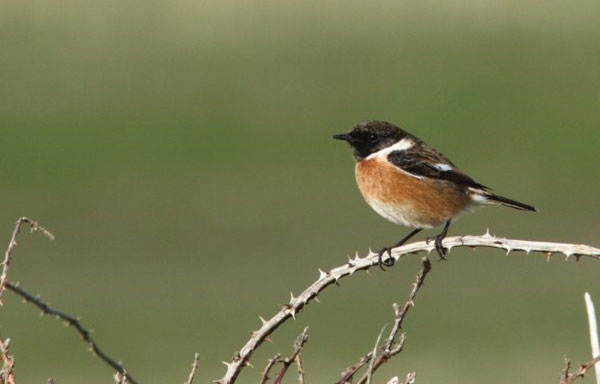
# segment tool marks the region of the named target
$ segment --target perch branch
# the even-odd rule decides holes
[[[31,233],[37,231],[41,232],[45,235],[52,241],[55,237],[47,230],[36,222],[26,217],[20,217],[17,221],[7,248],[4,259],[2,263],[3,267],[2,273],[0,276],[0,306],[3,306],[2,300],[2,296],[5,290],[6,282],[7,284],[9,266],[12,259],[12,253],[15,248],[17,244],[16,240],[19,233],[23,224],[29,224]]]
[[[10,282],[6,282],[6,288],[10,291],[19,296],[26,302],[28,302],[39,308],[43,314],[53,316],[64,321],[69,326],[75,329],[82,339],[88,346],[91,352],[116,371],[121,379],[131,384],[137,384],[136,380],[127,372],[123,365],[117,362],[102,351],[92,337],[90,331],[83,327],[79,320],[75,317],[58,310],[51,307],[40,299],[14,284]]]
[[[199,353],[195,353],[191,371],[189,375],[188,380],[184,383],[187,384],[193,384],[194,379],[196,371],[198,367],[199,363]]]
[[[281,383],[291,364],[293,364],[296,359],[300,354],[305,344],[308,340],[308,327],[306,327],[300,335],[296,339],[294,343],[294,349],[293,353],[282,361],[283,366],[281,370],[275,379],[274,384],[281,384]]]
[[[295,318],[298,313],[323,290],[343,278],[349,276],[358,271],[365,270],[378,265],[378,254],[372,251],[362,259],[358,255],[342,266],[326,271],[319,270],[320,277],[297,297],[292,296],[289,302],[269,320],[265,320],[260,328],[252,333],[251,337],[239,352],[235,353],[231,362],[226,364],[227,368],[225,375],[215,383],[222,384],[229,384],[234,383],[241,371],[245,366],[254,352],[278,327],[291,318]],[[449,250],[456,247],[482,247],[504,249],[508,254],[512,251],[537,252],[545,253],[548,258],[555,253],[565,254],[566,259],[573,258],[587,257],[600,260],[600,249],[585,245],[505,239],[487,233],[481,236],[473,236],[469,235],[444,238],[443,246]],[[390,257],[397,261],[406,255],[421,252],[431,252],[435,247],[433,243],[421,241],[404,245],[393,249]]]

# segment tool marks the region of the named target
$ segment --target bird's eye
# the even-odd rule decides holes
[[[373,133],[372,133],[368,135],[368,141],[372,143],[376,141],[377,140],[377,136]]]

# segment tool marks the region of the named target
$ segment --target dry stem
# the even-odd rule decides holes
[[[269,359],[267,364],[262,374],[261,379],[259,383],[262,384],[266,384],[269,379],[270,379],[269,374],[271,370],[276,363],[280,361],[280,354],[276,354],[272,359]]]
[[[590,369],[600,362],[600,355],[584,364],[579,366],[579,367],[574,373],[569,373],[571,364],[569,360],[566,360],[566,366],[563,372],[561,379],[560,384],[569,384],[573,382],[578,378],[583,378],[589,369]]]
[[[357,271],[366,270],[378,265],[378,254],[371,252],[363,258],[357,256],[342,266],[332,269],[327,272],[319,270],[320,277],[297,297],[291,296],[290,302],[286,305],[269,320],[265,320],[260,328],[252,333],[251,337],[239,352],[235,353],[231,362],[227,364],[226,374],[216,382],[220,384],[230,384],[234,382],[254,352],[278,327],[291,318],[295,318],[298,313],[324,289]],[[554,253],[563,253],[568,260],[573,255],[577,260],[583,256],[600,260],[600,250],[586,245],[558,243],[516,240],[500,238],[487,233],[481,236],[458,236],[445,238],[442,245],[449,250],[455,247],[483,247],[504,249],[508,253],[512,251],[537,252],[545,253],[548,258]],[[421,241],[404,245],[393,249],[391,257],[397,261],[404,255],[426,251],[430,252],[434,249],[434,245],[425,241]]]
[[[393,305],[395,316],[394,325],[392,329],[381,354],[376,360],[370,363],[369,371],[373,365],[373,372],[391,357],[401,352],[405,341],[405,336],[403,333],[399,342],[395,342],[396,336],[408,311],[414,304],[414,300],[418,291],[423,284],[425,278],[431,269],[431,263],[427,257],[423,257],[422,262],[423,266],[417,275],[413,288],[408,298],[401,308],[396,302]],[[342,384],[351,383],[353,377],[360,368],[370,361],[374,351],[368,353],[360,359],[358,363],[346,369],[342,374],[342,378],[337,384]],[[366,373],[359,381],[359,384],[368,381]]]
[[[0,373],[0,384],[16,384],[16,381],[13,369],[15,364],[14,358],[9,354],[9,339],[4,339],[0,338],[0,356],[3,362],[3,367]]]
[[[193,384],[195,374],[199,364],[199,353],[195,353],[191,371],[189,375],[188,380],[184,383],[187,384]]]
[[[0,306],[3,306],[2,300],[2,296],[5,290],[5,286],[8,278],[8,272],[11,260],[12,260],[12,253],[14,249],[17,245],[16,239],[18,235],[23,224],[30,224],[30,231],[33,232],[37,231],[41,232],[45,235],[52,241],[55,237],[47,230],[36,222],[26,217],[20,217],[17,221],[7,248],[4,259],[2,263],[3,267],[2,273],[0,276]]]
[[[305,373],[301,353],[298,353],[295,360],[297,366],[298,378],[298,384],[303,384],[305,383],[304,376]]]
[[[116,371],[119,375],[121,382],[125,381],[131,384],[138,384],[134,378],[127,372],[123,365],[117,362],[102,351],[91,336],[90,331],[83,327],[79,320],[73,316],[51,307],[40,299],[24,290],[18,286],[10,282],[6,282],[6,288],[23,299],[39,308],[43,314],[53,316],[64,321],[69,326],[75,329],[80,335],[82,339],[88,346],[91,352]]]
[[[281,384],[282,381],[290,366],[296,359],[300,354],[305,344],[308,340],[308,336],[307,332],[309,327],[305,327],[303,331],[297,338],[294,343],[294,350],[291,355],[282,361],[283,366],[281,370],[275,379],[274,384]]]

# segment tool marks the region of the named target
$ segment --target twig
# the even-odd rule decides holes
[[[394,324],[381,354],[372,360],[373,371],[377,370],[381,365],[389,360],[393,356],[401,352],[404,345],[405,338],[403,333],[400,341],[396,344],[396,337],[408,312],[413,305],[414,307],[414,301],[419,290],[423,285],[426,277],[431,270],[431,261],[426,257],[422,257],[422,268],[418,273],[411,292],[403,307],[396,303],[393,304],[393,307],[395,315]],[[370,383],[368,377],[366,374],[358,381],[358,384]]]
[[[342,266],[334,268],[327,272],[319,270],[320,277],[297,297],[292,296],[290,302],[286,305],[269,320],[265,320],[260,328],[252,333],[251,337],[239,352],[235,353],[231,362],[226,363],[227,369],[224,376],[215,382],[219,384],[229,384],[234,383],[241,371],[259,346],[280,326],[291,318],[295,318],[298,313],[322,291],[329,286],[358,271],[367,270],[374,266],[378,266],[378,253],[372,252],[362,258],[357,256]],[[540,252],[549,257],[554,253],[563,253],[568,260],[572,255],[577,260],[583,256],[600,260],[600,249],[585,245],[505,239],[487,233],[481,236],[473,236],[469,235],[444,238],[443,246],[449,250],[455,247],[483,247],[503,249],[508,253],[512,251]],[[421,241],[408,244],[395,248],[391,251],[393,259],[397,261],[406,255],[427,251],[430,252],[436,248],[432,242]]]
[[[290,365],[294,362],[296,358],[300,353],[304,346],[304,345],[308,340],[308,327],[305,327],[303,331],[296,339],[294,343],[294,350],[292,354],[288,357],[282,361],[283,366],[281,370],[275,379],[274,384],[281,384],[283,378],[288,370]]]
[[[563,374],[561,378],[560,384],[569,384],[573,382],[578,378],[583,378],[589,369],[596,365],[597,366],[600,361],[600,355],[584,364],[579,366],[579,368],[573,373],[569,373],[571,364],[569,360],[566,360],[566,366],[564,370],[563,369]]]
[[[374,371],[374,363],[375,359],[371,359],[366,373],[365,374],[366,382],[367,384],[371,384],[371,381],[372,375]],[[377,349],[383,333],[385,329],[385,325],[381,330],[376,340],[375,346],[374,347],[372,351],[372,356],[376,356]]]
[[[304,384],[305,382],[304,377],[305,373],[303,364],[302,355],[301,353],[298,353],[295,360],[297,366],[298,378],[298,384]]]
[[[416,372],[413,372],[408,374],[406,380],[402,383],[405,384],[414,384],[416,381]]]
[[[355,364],[347,368],[341,375],[343,377],[335,384],[351,384],[353,376],[365,365],[370,362],[372,354],[371,351],[364,356]]]
[[[37,231],[41,232],[51,240],[55,237],[47,230],[36,222],[26,217],[20,217],[17,221],[7,248],[4,259],[2,263],[3,267],[2,273],[0,276],[0,306],[3,306],[2,300],[2,296],[5,290],[5,286],[7,281],[8,275],[9,266],[12,259],[12,253],[14,249],[17,245],[16,239],[18,235],[23,224],[29,224],[31,233]]]
[[[269,359],[267,364],[262,374],[261,379],[259,383],[262,384],[266,384],[269,379],[269,374],[271,370],[276,363],[280,361],[280,354],[276,354],[272,359]]]
[[[10,340],[0,338],[0,355],[2,359],[3,363],[3,367],[0,373],[0,384],[16,384],[16,381],[13,369],[15,364],[14,358],[9,354],[9,346]]]
[[[584,295],[588,317],[589,328],[591,345],[592,353],[592,357],[596,358],[600,357],[600,341],[598,335],[598,331],[595,310],[590,294],[587,291]],[[600,384],[600,364],[596,364],[595,367],[596,383]]]
[[[137,382],[126,370],[123,365],[117,362],[102,351],[97,345],[91,336],[90,331],[83,327],[79,320],[75,317],[58,310],[51,307],[40,299],[14,284],[10,282],[6,282],[6,288],[18,296],[22,297],[26,301],[38,307],[44,314],[54,316],[64,321],[69,326],[75,329],[80,335],[82,339],[88,346],[91,352],[112,368],[119,374],[125,378],[130,384],[137,384]]]
[[[187,384],[193,384],[194,377],[199,364],[199,353],[195,353],[191,371],[189,375],[188,380],[184,383]]]

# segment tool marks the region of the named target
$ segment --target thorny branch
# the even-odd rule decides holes
[[[283,366],[281,370],[275,379],[274,384],[281,384],[281,383],[291,364],[295,363],[294,362],[300,354],[305,344],[308,340],[308,327],[305,327],[303,331],[297,338],[294,343],[294,349],[291,355],[282,361]]]
[[[358,271],[365,270],[378,265],[378,255],[372,251],[366,256],[361,258],[357,255],[354,259],[350,259],[347,264],[332,269],[326,272],[319,269],[319,278],[297,297],[291,296],[290,302],[268,320],[260,320],[264,322],[259,329],[253,332],[251,337],[239,352],[235,353],[231,362],[227,364],[227,369],[225,375],[215,383],[222,384],[230,384],[234,382],[254,352],[278,327],[291,318],[295,318],[298,313],[312,300],[318,301],[317,295],[327,287]],[[555,253],[564,254],[568,260],[572,256],[577,260],[583,256],[600,260],[600,249],[585,245],[505,239],[493,236],[489,232],[481,236],[461,236],[444,238],[443,245],[449,251],[455,247],[483,247],[503,249],[508,253],[512,251],[537,252],[544,253],[549,258]],[[430,252],[435,248],[433,244],[425,241],[421,241],[404,245],[393,249],[390,256],[396,261],[407,255],[425,251]]]
[[[83,327],[79,320],[75,317],[58,310],[51,307],[40,299],[14,284],[10,282],[6,282],[6,288],[18,296],[24,299],[23,300],[32,304],[39,308],[45,315],[50,315],[62,320],[69,326],[75,329],[80,335],[82,339],[88,346],[91,352],[112,368],[127,380],[130,384],[137,384],[137,382],[126,370],[123,365],[117,362],[102,351],[91,336],[90,331]]]
[[[20,217],[17,221],[7,248],[4,259],[2,263],[3,267],[2,273],[0,276],[0,306],[3,306],[2,300],[2,296],[5,290],[6,283],[8,278],[8,272],[11,260],[12,260],[12,253],[17,245],[16,238],[20,232],[22,224],[29,224],[31,233],[37,231],[41,232],[51,240],[55,237],[47,230],[36,222],[26,217]]]
[[[600,362],[600,356],[595,358],[582,365],[580,365],[576,371],[572,373],[570,373],[571,364],[569,360],[566,360],[566,366],[561,377],[560,384],[569,384],[574,382],[578,378],[583,378],[589,369],[590,369]]]

